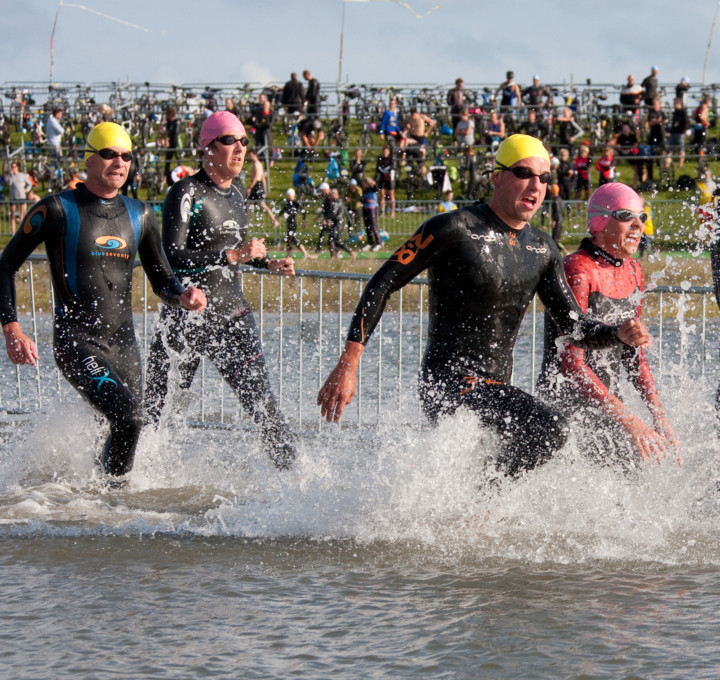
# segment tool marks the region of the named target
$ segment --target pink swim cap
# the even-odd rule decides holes
[[[239,137],[246,136],[245,128],[236,115],[228,111],[219,111],[212,114],[205,120],[202,126],[200,134],[200,143],[203,148],[207,147],[214,139],[225,134],[229,134],[233,133]]]
[[[644,208],[643,199],[630,187],[621,183],[606,183],[595,190],[588,200],[587,213],[587,226],[589,234],[594,235],[603,230],[612,218],[604,211],[613,211],[621,209],[627,209],[633,212],[641,212]]]

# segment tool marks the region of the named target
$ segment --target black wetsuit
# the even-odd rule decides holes
[[[576,334],[583,346],[605,346],[616,343],[616,329],[590,320],[583,315],[565,281],[560,253],[549,235],[527,225],[521,230],[512,230],[499,219],[486,204],[481,204],[432,217],[378,270],[364,290],[351,323],[348,340],[365,344],[378,322],[389,296],[427,268],[428,272],[430,313],[428,340],[420,377],[420,394],[424,409],[431,422],[464,406],[476,412],[484,423],[496,426],[506,444],[501,460],[510,474],[534,467],[549,458],[566,440],[565,418],[532,396],[509,384],[512,370],[512,353],[519,327],[528,306],[536,292],[564,332]]]
[[[713,237],[710,247],[712,275],[716,302],[720,307],[720,239],[719,234],[720,227],[716,220],[715,228],[713,232]],[[720,386],[719,384],[716,396],[716,431],[720,437]]]
[[[138,253],[155,292],[166,302],[177,305],[184,288],[173,275],[163,252],[155,215],[145,203],[122,196],[107,200],[97,197],[80,184],[77,189],[46,197],[34,206],[0,257],[0,307],[3,325],[16,320],[14,275],[31,253],[44,241],[51,270],[55,299],[54,330],[54,353],[58,366],[71,384],[109,420],[111,429],[101,462],[107,474],[122,475],[132,468],[134,454],[142,424],[140,358],[134,332],[131,301],[133,263]]]
[[[304,218],[306,211],[300,201],[290,199],[286,198],[280,208],[280,213],[286,216],[286,246],[289,250],[292,246],[301,247],[301,243],[297,237],[297,217],[300,213]]]
[[[200,287],[207,295],[208,307],[200,316],[169,308],[162,309],[158,329],[152,342],[149,359],[146,404],[149,419],[158,422],[165,401],[170,363],[167,347],[180,355],[181,388],[189,389],[202,356],[207,356],[236,393],[244,409],[251,414],[260,426],[263,440],[274,463],[281,468],[289,467],[295,455],[291,434],[271,391],[264,361],[262,348],[252,312],[243,294],[238,273],[227,261],[226,250],[239,248],[246,240],[247,222],[244,194],[234,185],[227,189],[220,188],[202,171],[173,185],[166,198],[163,217],[163,244],[174,272],[184,280]],[[267,258],[250,262],[254,267],[267,268]]]
[[[321,252],[323,240],[327,237],[330,252],[333,257],[337,253],[339,249],[351,254],[352,250],[342,241],[340,235],[345,225],[345,207],[342,199],[338,198],[333,200],[328,195],[324,200],[322,205],[323,225],[319,233],[315,253]]]

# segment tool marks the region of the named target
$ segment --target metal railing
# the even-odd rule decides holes
[[[673,239],[684,244],[696,243],[701,246],[702,235],[697,234],[702,224],[697,214],[697,199],[694,195],[684,199],[649,199],[652,208],[656,242]],[[439,200],[396,200],[395,205],[395,217],[379,215],[378,227],[391,236],[410,237],[422,222],[438,212]],[[564,202],[566,214],[563,231],[564,236],[580,237],[586,233],[586,202],[570,200]],[[252,225],[253,235],[262,235],[274,239],[282,245],[285,237],[285,223],[281,218],[279,228],[273,229],[261,210],[256,210]],[[298,233],[313,245],[318,231],[313,229],[314,211],[320,209],[320,202],[314,199],[306,202],[308,213],[306,229]],[[9,236],[11,201],[0,201],[0,236]],[[546,203],[545,207],[536,214],[531,224],[538,227],[544,227],[550,222],[546,216],[550,205]],[[162,201],[146,201],[158,214],[162,208]],[[454,202],[460,207],[473,203],[461,199]],[[19,210],[16,210],[16,226],[20,225]],[[272,206],[273,202],[266,199],[267,203]]]
[[[242,268],[243,288],[255,312],[274,393],[287,417],[297,428],[320,427],[319,412],[315,404],[316,393],[344,347],[347,326],[357,299],[370,275],[298,270],[296,278],[280,277],[261,270]],[[347,409],[343,421],[357,426],[380,422],[384,418],[421,420],[415,386],[427,334],[427,280],[418,278],[391,298],[378,328],[362,356],[356,399]],[[646,293],[643,317],[656,341],[648,353],[656,377],[681,369],[684,376],[703,377],[714,356],[720,322],[710,286],[660,286]],[[13,366],[7,357],[0,361],[0,410],[10,415],[41,411],[50,403],[76,393],[61,377],[52,358],[51,294],[46,257],[35,253],[18,274],[18,298],[21,324],[39,347],[41,360],[36,368]],[[245,422],[238,403],[208,361],[204,361],[192,387],[193,402],[186,415],[189,422],[205,427],[233,427]],[[534,300],[522,325],[516,345],[513,383],[532,393],[543,351],[543,315],[538,302]],[[136,330],[142,355],[146,358],[157,315],[143,273],[136,269]]]

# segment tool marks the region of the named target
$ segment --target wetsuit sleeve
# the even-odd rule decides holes
[[[16,299],[15,276],[17,272],[30,255],[45,239],[52,224],[57,230],[61,228],[63,216],[62,211],[56,200],[52,197],[43,200],[33,206],[27,213],[21,225],[0,256],[0,321],[3,325],[17,320],[16,307]]]
[[[165,250],[169,262],[173,270],[183,270],[187,271],[203,269],[213,266],[228,266],[226,251],[196,250],[188,248],[189,235],[190,227],[195,216],[191,199],[185,188],[185,182],[174,184],[168,193],[164,206],[163,217],[162,244]]]
[[[562,262],[558,248],[554,246],[554,252],[538,287],[538,294],[541,301],[557,325],[562,335],[570,335],[574,344],[580,348],[593,349],[607,347],[621,342],[617,336],[617,326],[611,326],[590,319],[581,308],[569,287],[564,274]]]
[[[349,341],[366,344],[380,319],[390,295],[405,285],[430,266],[439,255],[451,248],[456,241],[454,237],[448,214],[432,218],[421,225],[415,234],[398,249],[370,280],[364,289],[351,321],[348,337]]]
[[[710,246],[711,259],[712,275],[716,302],[720,307],[720,236],[717,234],[713,234],[713,239]]]
[[[138,253],[144,269],[153,290],[164,302],[173,306],[179,306],[178,298],[186,289],[173,273],[162,246],[160,234],[155,214],[146,204],[143,209],[142,232],[140,242],[138,246]]]

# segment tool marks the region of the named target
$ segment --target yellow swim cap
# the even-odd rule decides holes
[[[132,143],[130,137],[122,126],[112,122],[102,122],[93,128],[88,136],[84,159],[86,160],[96,151],[109,147],[117,147],[132,151]]]
[[[496,157],[496,162],[501,164],[506,167],[510,167],[517,162],[524,159],[534,157],[538,157],[543,159],[550,163],[549,155],[541,141],[534,137],[522,134],[514,134],[507,138],[499,145]],[[498,171],[503,168],[495,166],[494,171]]]

